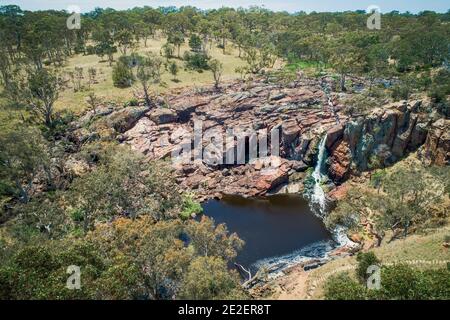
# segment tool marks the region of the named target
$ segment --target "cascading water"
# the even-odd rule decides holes
[[[314,213],[322,219],[324,219],[326,214],[327,205],[327,201],[325,193],[322,187],[322,184],[327,178],[326,174],[323,173],[324,165],[326,158],[326,146],[327,134],[321,140],[319,144],[318,151],[318,156],[316,165],[312,174],[313,181],[314,185],[312,186],[308,196],[311,208]],[[348,239],[345,228],[339,225],[337,225],[332,232],[334,240],[341,246],[351,246],[355,245],[352,241]]]
[[[325,135],[320,142],[318,152],[318,157],[316,165],[312,174],[312,178],[314,179],[314,184],[312,190],[310,194],[310,203],[312,206],[312,210],[316,212],[316,214],[323,218],[326,208],[326,198],[324,190],[322,188],[321,184],[325,177],[322,173],[323,166],[326,155],[326,149],[325,151],[326,144],[326,140],[327,136]]]

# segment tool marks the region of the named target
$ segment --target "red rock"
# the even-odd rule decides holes
[[[350,235],[349,238],[351,241],[355,242],[360,243],[362,242],[362,238],[360,234],[356,233],[354,233]]]
[[[439,165],[448,165],[450,162],[450,120],[446,119],[440,119],[432,124],[432,126],[427,136],[426,141],[424,147],[424,156],[428,163]]]
[[[333,199],[335,200],[339,200],[343,199],[346,195],[348,190],[348,188],[346,184],[341,184],[343,185],[338,186],[328,193],[328,196]]]
[[[348,176],[351,164],[352,158],[351,152],[348,143],[344,141],[340,141],[334,148],[331,153],[330,162],[330,166],[329,171],[330,175],[334,180],[339,182],[344,180]]]
[[[298,126],[296,121],[295,119],[291,119],[291,120],[283,122],[282,125],[282,138],[285,145],[288,145],[295,140],[298,136],[300,131],[300,127]]]
[[[175,112],[175,111],[169,109],[163,108],[159,108],[152,111],[149,116],[151,120],[158,124],[164,124],[174,122],[177,120],[177,116]]]
[[[336,125],[327,131],[327,138],[326,145],[328,149],[331,149],[332,147],[337,141],[342,139],[344,131],[344,126],[343,124],[339,124],[337,125]]]

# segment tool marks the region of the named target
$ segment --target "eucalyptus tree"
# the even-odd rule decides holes
[[[185,41],[183,33],[180,31],[179,31],[169,34],[168,39],[167,38],[168,43],[172,44],[177,47],[177,57],[180,58],[180,50],[181,46],[184,42]]]
[[[153,104],[150,95],[150,87],[155,84],[159,84],[161,80],[163,61],[160,57],[152,53],[148,53],[146,57],[143,57],[137,67],[136,77],[139,82],[141,86],[143,91],[146,104],[150,108]]]
[[[214,81],[214,86],[216,90],[219,89],[219,85],[222,77],[223,71],[223,65],[219,60],[215,59],[211,59],[208,64],[208,66],[211,71],[213,75]]]

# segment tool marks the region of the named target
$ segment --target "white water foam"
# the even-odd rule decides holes
[[[266,258],[260,260],[251,265],[251,269],[255,269],[257,270],[263,267],[267,268],[270,272],[269,277],[274,278],[283,274],[282,271],[288,267],[295,265],[299,263],[308,261],[316,259],[324,261],[328,258],[327,256],[330,251],[336,248],[336,243],[331,240],[326,241],[319,241],[306,246],[291,253],[285,255]]]
[[[322,170],[325,157],[326,153],[325,149],[327,136],[325,135],[319,143],[318,156],[317,162],[314,170],[312,176],[314,180],[314,184],[313,189],[310,195],[310,203],[312,206],[317,205],[319,209],[319,212],[313,208],[311,209],[314,211],[321,217],[323,218],[326,208],[326,198],[325,193],[321,185],[321,184],[324,179],[325,175],[322,174]]]

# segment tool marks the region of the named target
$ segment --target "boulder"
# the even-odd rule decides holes
[[[358,119],[347,122],[344,132],[344,138],[348,143],[351,151],[354,152],[359,141],[361,137],[362,133],[363,126],[363,122],[361,118],[358,118]]]
[[[264,173],[260,174],[254,186],[258,192],[259,193],[264,193],[278,186],[283,183],[286,183],[288,180],[288,171],[283,169],[284,168],[277,168],[279,169],[274,169],[270,174]]]
[[[176,112],[170,109],[164,108],[159,108],[150,112],[149,116],[151,120],[160,125],[163,124],[175,122],[177,121],[177,116]]]
[[[297,124],[296,120],[290,120],[282,123],[282,135],[283,143],[287,146],[292,142],[298,137],[300,131],[300,127]]]
[[[394,141],[393,147],[392,148],[392,152],[395,157],[400,158],[404,155],[404,152],[406,148],[409,141],[409,132],[404,132],[404,133],[397,135]]]
[[[182,122],[187,122],[198,107],[203,106],[209,103],[210,99],[209,97],[197,96],[177,96],[174,100],[170,101],[170,108],[176,111],[178,119]]]
[[[420,123],[417,123],[414,128],[411,135],[410,142],[408,146],[408,149],[412,150],[416,150],[417,148],[425,143],[427,137],[428,129],[428,123],[424,122]]]
[[[282,92],[280,93],[276,93],[270,96],[269,100],[271,101],[275,101],[280,100],[286,97],[287,95],[286,93]]]
[[[106,122],[108,126],[116,130],[117,132],[122,133],[132,128],[137,121],[143,117],[148,110],[148,107],[127,107],[109,114],[106,118]]]
[[[290,163],[292,167],[292,169],[296,171],[297,172],[302,172],[307,170],[309,166],[302,161],[295,160],[291,160]]]

